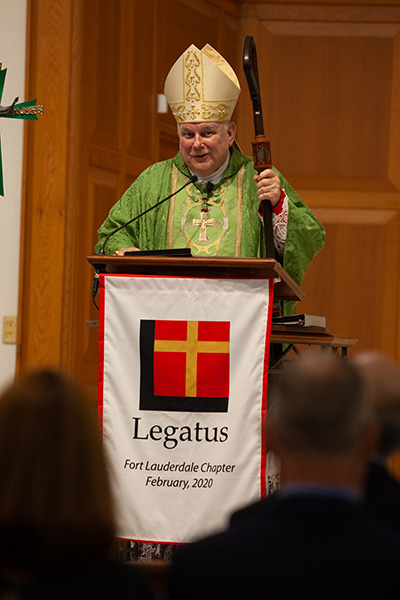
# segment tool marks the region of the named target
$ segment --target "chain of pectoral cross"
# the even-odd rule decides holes
[[[207,234],[207,226],[218,227],[222,224],[218,219],[209,219],[208,217],[210,209],[211,208],[208,203],[212,191],[217,190],[221,187],[220,184],[216,184],[209,190],[202,188],[205,186],[201,186],[195,183],[195,187],[202,193],[202,197],[200,209],[200,219],[192,219],[189,224],[191,226],[200,226],[199,242],[209,242],[210,240]]]

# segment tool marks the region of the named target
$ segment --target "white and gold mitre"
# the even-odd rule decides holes
[[[213,48],[207,44],[200,51],[193,43],[178,59],[170,70],[165,81],[164,93],[177,123],[200,122],[217,122],[230,121],[234,109],[240,92],[240,86],[237,76],[227,61]]]

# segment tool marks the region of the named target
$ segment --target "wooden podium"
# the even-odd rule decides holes
[[[306,296],[276,260],[270,259],[170,257],[145,255],[122,257],[96,255],[87,257],[100,279],[99,352],[99,405],[105,449],[109,457],[114,487],[118,490],[117,537],[140,542],[185,543],[203,531],[205,521],[210,532],[223,526],[229,514],[242,505],[259,499],[265,492],[265,452],[262,444],[261,421],[266,411],[267,376],[272,305],[274,300],[301,300]],[[189,509],[195,504],[200,507],[196,512]]]
[[[112,274],[135,274],[186,276],[231,278],[257,278],[274,279],[274,301],[288,300],[303,301],[306,296],[302,289],[289,275],[277,261],[273,259],[206,257],[177,257],[153,256],[137,256],[119,257],[100,255],[92,255],[87,257],[88,261],[97,271]]]
[[[266,412],[267,375],[278,363],[268,365],[269,343],[275,343],[274,360],[285,355],[284,347],[291,347],[295,333],[273,340],[271,329],[272,301],[302,301],[306,295],[275,259],[161,256],[145,255],[123,257],[92,255],[87,258],[100,281],[100,334],[99,405],[106,449],[110,453],[113,476],[118,494],[118,538],[136,541],[162,543],[185,543],[208,523],[210,530],[223,526],[227,516],[236,509],[235,502],[251,503],[266,493],[266,464],[261,435],[260,420]],[[301,337],[309,332],[303,331],[296,343],[334,345],[329,335]],[[186,354],[185,370],[178,362],[162,362],[161,353],[168,355]],[[174,377],[182,371],[186,378],[179,381],[180,388],[172,388]],[[184,511],[195,502],[203,512]],[[223,359],[222,367],[215,367],[218,354]],[[195,367],[191,355],[202,355]]]
[[[100,255],[91,255],[86,258],[97,272],[121,274],[134,273],[154,275],[194,275],[202,277],[242,278],[274,278],[274,301],[303,301],[306,297],[305,293],[276,260],[271,259],[209,257],[185,257],[137,256],[119,257]],[[346,357],[348,349],[356,344],[358,340],[335,335],[334,331],[316,332],[306,328],[298,327],[296,332],[293,327],[272,326],[271,335],[271,344],[275,345],[277,351],[273,363],[269,366],[271,370],[277,369],[284,357],[293,349],[296,353],[298,345],[328,347]]]

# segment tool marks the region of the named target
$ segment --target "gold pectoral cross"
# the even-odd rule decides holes
[[[194,219],[187,224],[193,227],[196,226],[200,226],[200,232],[198,242],[211,242],[207,234],[207,226],[218,227],[221,225],[221,221],[214,219],[208,219],[208,211],[202,210],[200,219]]]

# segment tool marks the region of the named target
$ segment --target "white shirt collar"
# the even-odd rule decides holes
[[[210,176],[205,177],[190,169],[190,174],[198,176],[198,182],[202,184],[206,184],[206,183],[210,182],[214,184],[219,183],[229,163],[230,157],[230,153],[229,151],[226,160],[222,166]]]

